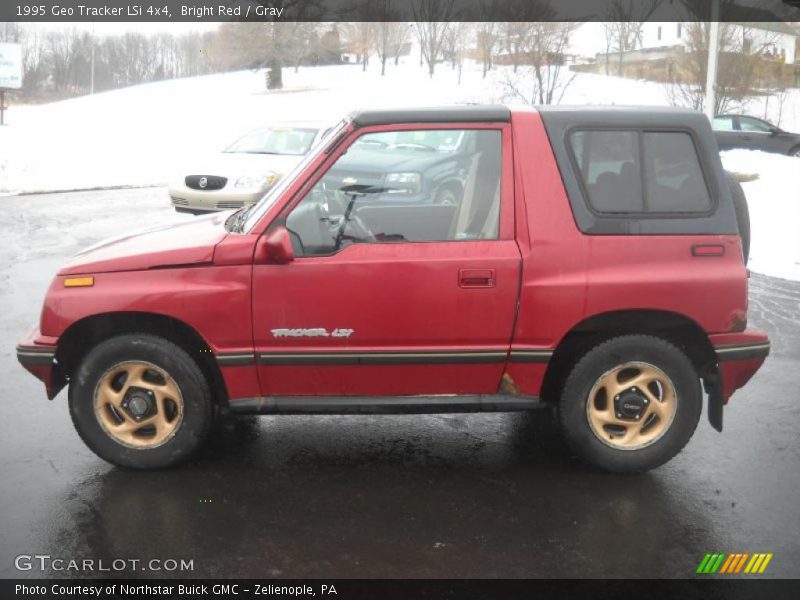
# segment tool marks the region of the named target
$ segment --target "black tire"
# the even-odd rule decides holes
[[[745,193],[741,185],[732,173],[726,171],[726,176],[733,199],[736,216],[740,235],[742,242],[744,264],[748,264],[750,249],[750,223],[749,210]]]
[[[790,150],[788,153],[789,156],[796,157],[800,158],[800,145],[798,145]]]
[[[168,340],[149,334],[131,334],[118,336],[100,343],[88,353],[71,379],[69,390],[70,413],[77,432],[89,448],[101,458],[117,466],[138,469],[152,469],[174,466],[186,460],[196,451],[207,436],[213,419],[212,398],[209,385],[197,363],[181,348]],[[150,363],[167,373],[179,388],[183,406],[181,418],[171,436],[157,447],[137,448],[123,444],[108,433],[95,412],[95,393],[102,378],[116,365],[132,361]]]
[[[614,338],[598,345],[589,351],[575,364],[564,385],[558,409],[561,429],[572,451],[581,459],[605,470],[615,472],[643,472],[659,466],[670,460],[683,449],[695,431],[702,409],[702,394],[699,379],[693,366],[685,354],[674,345],[660,338],[643,335],[631,335]],[[675,413],[659,438],[640,448],[621,449],[601,440],[592,428],[588,414],[588,405],[590,394],[601,377],[619,366],[634,361],[647,363],[656,367],[670,379],[675,391]]]

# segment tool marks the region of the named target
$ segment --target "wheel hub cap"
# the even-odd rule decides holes
[[[631,361],[618,366],[600,376],[591,390],[586,405],[587,418],[591,429],[595,436],[606,445],[622,450],[633,450],[645,447],[659,440],[671,426],[676,412],[677,396],[673,382],[661,369],[645,362]]]
[[[126,446],[137,448],[154,448],[168,441],[180,427],[184,416],[184,404],[181,391],[171,376],[161,367],[142,361],[130,361],[119,363],[107,371],[100,379],[95,390],[94,406],[96,418],[109,437]]]
[[[141,388],[131,387],[127,392],[122,402],[122,406],[130,416],[139,421],[149,416],[155,412],[155,398],[152,390],[146,390]]]
[[[634,420],[639,420],[648,404],[647,398],[636,388],[632,388],[616,396],[614,400],[616,415],[620,418]]]

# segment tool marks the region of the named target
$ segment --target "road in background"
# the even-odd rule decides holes
[[[42,576],[41,571],[16,572],[12,561],[19,554],[47,554],[69,558],[193,558],[195,577],[690,577],[706,552],[774,552],[765,576],[800,577],[800,516],[797,509],[800,486],[800,401],[800,284],[757,276],[751,278],[751,323],[770,332],[774,351],[754,380],[734,397],[725,414],[725,433],[717,434],[703,418],[689,446],[668,465],[642,476],[615,476],[594,471],[570,458],[548,413],[521,414],[404,416],[313,416],[248,418],[222,424],[198,460],[183,468],[157,472],[128,472],[109,466],[86,449],[71,426],[64,393],[48,403],[42,385],[17,364],[13,347],[28,326],[36,323],[46,289],[59,264],[81,247],[137,227],[193,218],[173,213],[164,188],[0,198],[0,305],[0,532],[0,577]],[[133,575],[168,576],[165,572],[140,572]]]

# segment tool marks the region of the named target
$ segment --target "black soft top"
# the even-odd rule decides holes
[[[364,110],[351,113],[350,118],[357,126],[385,125],[411,123],[486,122],[510,122],[511,112],[509,108],[501,105],[454,105],[423,108],[384,109],[376,110]]]

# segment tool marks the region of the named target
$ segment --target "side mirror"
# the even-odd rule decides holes
[[[782,132],[783,131],[779,128],[775,126],[771,126],[769,130],[769,132],[771,136],[775,136]]]
[[[279,226],[270,232],[264,235],[259,242],[256,258],[257,262],[263,262],[275,264],[286,264],[294,260],[294,254],[289,233],[285,227]]]

